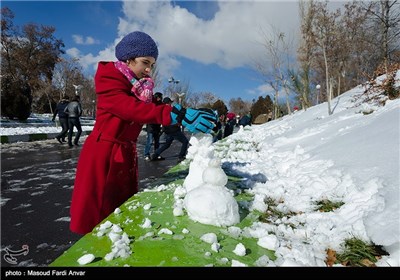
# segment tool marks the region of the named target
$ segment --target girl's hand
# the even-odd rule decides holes
[[[154,81],[149,77],[144,77],[146,78],[142,78],[133,83],[133,87],[136,92],[136,95],[143,101],[148,102],[152,102],[153,91],[154,85]]]

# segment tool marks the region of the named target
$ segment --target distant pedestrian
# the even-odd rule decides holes
[[[271,121],[272,119],[272,115],[273,117],[272,112],[273,111],[270,111],[267,116],[267,122]]]
[[[239,122],[239,126],[240,125],[244,127],[248,125],[251,125],[251,114],[249,113],[243,116],[242,117]]]
[[[165,134],[165,143],[157,149],[153,155],[152,154],[151,159],[152,161],[159,160],[164,160],[164,159],[161,155],[163,152],[169,148],[174,140],[180,141],[182,145],[178,156],[178,160],[184,160],[186,157],[187,150],[189,145],[189,141],[183,132],[182,131],[180,123],[172,125],[164,126],[162,127],[163,131]],[[173,101],[168,97],[164,97],[163,103],[167,104],[172,105]]]
[[[236,118],[236,122],[235,126],[238,127],[239,127],[240,115],[237,115]]]
[[[72,139],[74,127],[78,128],[77,129],[77,132],[74,139],[74,144],[75,146],[79,146],[79,139],[81,135],[82,131],[80,120],[80,116],[82,115],[82,108],[80,102],[80,97],[76,95],[75,96],[72,100],[64,110],[65,113],[68,114],[68,124],[69,128],[68,135],[68,142],[69,148],[73,147],[72,143]]]
[[[236,117],[234,113],[228,113],[226,116],[226,121],[224,129],[224,138],[229,136],[229,135],[233,134],[234,128],[236,124]]]
[[[57,115],[58,115],[59,121],[62,129],[60,133],[56,136],[56,139],[61,143],[66,142],[65,138],[66,138],[69,126],[68,125],[68,114],[65,113],[64,110],[67,106],[69,103],[69,97],[67,96],[63,96],[59,103],[58,103],[53,115],[52,121],[54,122]]]
[[[154,145],[154,152],[159,148],[160,144],[161,128],[161,124],[147,124],[146,127],[147,135],[146,144],[144,152],[145,160],[151,160],[151,155],[150,153],[152,145]],[[154,102],[157,106],[158,105],[162,104],[162,100],[163,94],[160,92],[156,92],[153,97],[153,104]]]
[[[215,142],[222,139],[223,137],[222,122],[224,121],[224,117],[225,116],[221,115],[218,120],[215,127],[213,128],[212,133],[213,138],[213,142]]]

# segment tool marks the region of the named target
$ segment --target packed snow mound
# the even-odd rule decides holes
[[[219,226],[230,226],[239,222],[240,220],[238,205],[236,201],[229,190],[222,186],[218,186],[207,184],[205,184],[189,192],[184,199],[184,205],[189,217],[193,220],[205,224]]]

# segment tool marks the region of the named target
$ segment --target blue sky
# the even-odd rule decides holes
[[[140,30],[150,34],[158,44],[160,53],[157,64],[164,82],[161,90],[168,85],[167,79],[171,76],[189,84],[189,92],[211,92],[227,103],[232,98],[241,98],[249,101],[272,92],[269,86],[264,84],[259,74],[254,69],[254,62],[266,59],[265,50],[261,43],[266,38],[261,35],[262,31],[267,32],[273,26],[295,38],[298,34],[297,1],[223,1],[128,1],[2,1],[2,7],[8,6],[15,14],[14,24],[21,26],[29,22],[56,27],[55,36],[64,41],[67,55],[78,58],[85,72],[93,75],[99,60],[115,60],[114,51],[115,44],[125,35],[131,31]]]

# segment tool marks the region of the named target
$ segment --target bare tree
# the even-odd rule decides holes
[[[154,82],[154,88],[161,88],[162,83],[162,79],[160,74],[159,71],[158,66],[156,63],[154,67],[152,70],[151,76]]]
[[[269,81],[270,86],[274,89],[273,107],[273,119],[277,119],[278,118],[280,114],[279,103],[279,86],[278,81],[274,80],[270,80],[272,81]]]
[[[200,99],[200,106],[202,107],[211,108],[214,103],[219,99],[216,95],[210,92],[201,92],[203,93],[199,93]]]
[[[275,27],[271,26],[271,30],[270,34],[263,33],[264,42],[262,43],[266,50],[267,58],[270,63],[264,63],[259,60],[255,63],[255,67],[260,74],[270,83],[271,78],[279,81],[277,86],[285,92],[287,110],[291,113],[290,98],[290,78],[288,74],[288,69],[292,67],[291,64],[292,59],[291,56],[292,51],[290,46],[293,45],[290,38],[286,38],[285,33],[279,31]],[[277,103],[275,103],[274,107],[277,107]]]
[[[14,15],[10,9],[5,7],[1,9],[2,18],[1,21],[2,26],[1,37],[1,60],[2,72],[12,77],[13,80],[18,80],[26,82],[31,89],[33,102],[40,100],[45,97],[50,105],[52,103],[47,92],[50,87],[55,65],[64,51],[61,49],[65,46],[61,40],[54,37],[55,28],[51,26],[38,25],[34,23],[30,23],[23,26],[21,30],[12,23]]]
[[[200,104],[200,95],[199,95],[195,93],[188,92],[186,95],[185,102],[186,105],[194,108],[198,108]]]
[[[188,92],[185,96],[185,102],[184,106],[186,106],[194,108],[198,108],[202,107],[207,108],[211,108],[214,103],[219,99],[216,95],[210,92],[199,92],[195,93],[191,92]]]
[[[317,80],[325,79],[325,96],[328,103],[328,113],[332,115],[331,103],[334,94],[333,90],[340,86],[340,76],[342,72],[343,62],[346,61],[346,46],[343,33],[340,29],[339,19],[341,14],[339,10],[331,12],[327,6],[327,2],[310,1],[303,14],[309,18],[304,20],[305,26],[302,30],[304,39],[305,37],[310,46],[306,48],[300,49],[301,54],[312,61],[311,65],[317,76]]]
[[[306,1],[301,0],[299,3],[299,9],[301,24],[301,36],[300,43],[298,51],[298,59],[300,67],[298,71],[290,70],[290,75],[292,80],[292,84],[296,91],[300,93],[302,104],[303,109],[305,109],[311,105],[310,100],[310,82],[311,68],[313,56],[313,51],[314,39],[311,32],[312,28],[312,22],[314,17],[313,10],[309,8],[313,1]]]
[[[178,101],[181,94],[184,93],[181,98],[184,105],[187,98],[188,92],[190,91],[189,82],[184,80],[178,80],[180,81],[176,81],[173,83],[168,83],[168,85],[164,90],[164,96],[167,96],[174,100]]]
[[[363,7],[367,12],[373,22],[377,27],[378,31],[379,30],[376,43],[379,44],[379,48],[376,48],[380,51],[386,72],[388,74],[388,67],[391,62],[399,62],[394,60],[393,53],[399,50],[400,38],[400,27],[399,29],[400,21],[400,4],[397,0],[393,1],[385,0],[381,0],[377,1],[373,1],[365,3],[363,2],[361,3]]]
[[[77,59],[60,59],[56,65],[54,69],[53,76],[53,83],[59,90],[59,99],[62,99],[62,96],[65,95],[73,94],[73,84],[80,84],[80,82],[76,81],[77,72],[80,72],[80,67]]]
[[[252,102],[242,100],[240,97],[236,99],[234,98],[233,98],[229,100],[229,107],[230,111],[235,113],[235,114],[243,116],[244,115],[248,113],[251,109]]]

